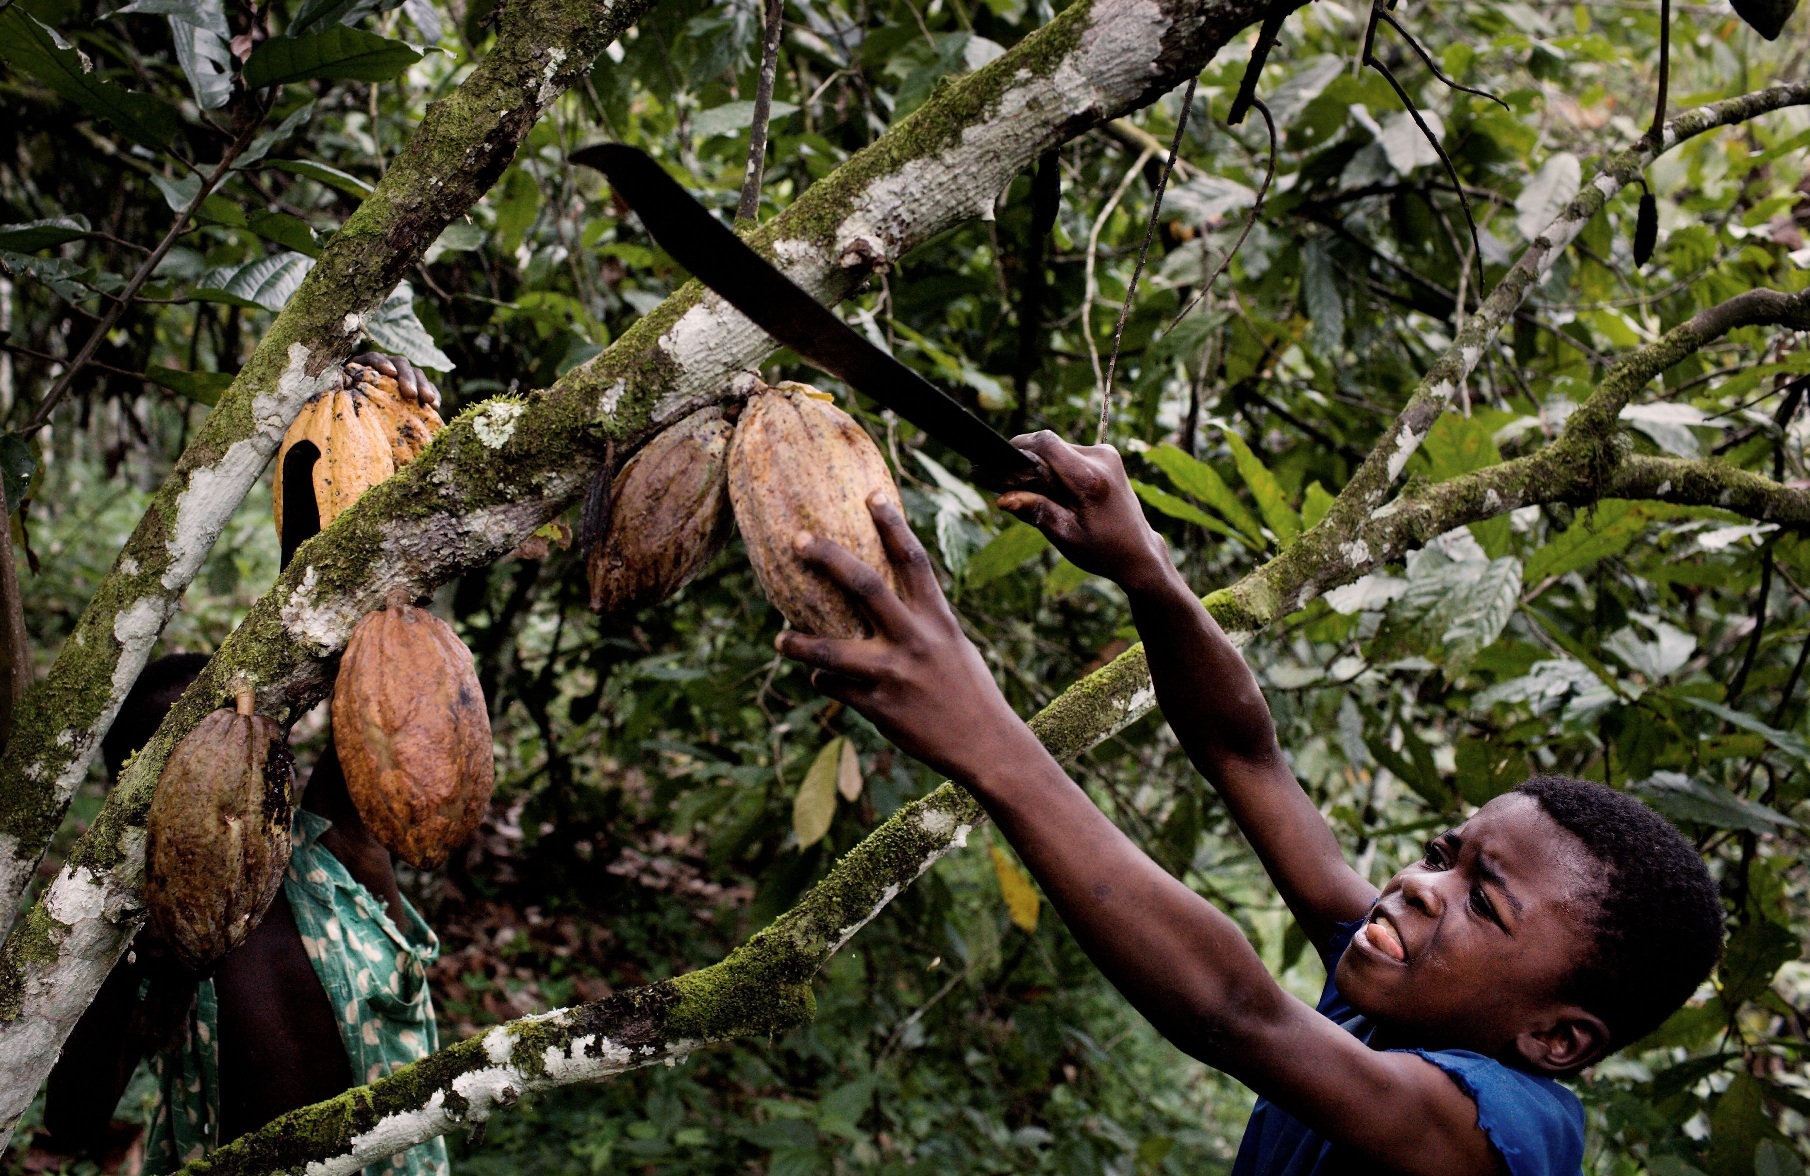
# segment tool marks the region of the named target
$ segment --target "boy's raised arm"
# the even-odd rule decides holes
[[[1250,668],[1171,563],[1165,542],[1149,526],[1115,449],[1110,446],[1076,447],[1045,431],[1013,442],[1037,454],[1050,472],[1050,482],[1033,491],[1014,491],[1001,497],[1000,506],[1043,530],[1057,548],[1078,567],[1113,580],[1126,592],[1144,647],[1160,707],[1193,763],[1219,792],[1293,914],[1321,952],[1337,924],[1364,916],[1377,890],[1350,868],[1324,819],[1297,782],[1279,748],[1268,706]]]
[[[1432,1064],[1410,1054],[1377,1052],[1278,987],[1235,923],[1146,856],[1073,783],[1007,703],[940,591],[923,549],[895,509],[877,498],[869,503],[902,587],[896,595],[876,572],[830,541],[801,534],[797,549],[860,602],[876,632],[867,640],[835,640],[784,630],[775,641],[781,652],[812,666],[816,688],[858,710],[901,749],[972,789],[1042,886],[1055,909],[1102,972],[1160,1031],[1186,1051],[1235,1077],[1359,1152],[1398,1171],[1429,1174],[1494,1173],[1497,1165],[1470,1098]],[[1330,835],[1303,796],[1299,802],[1329,843]],[[1248,791],[1281,790],[1276,779]]]

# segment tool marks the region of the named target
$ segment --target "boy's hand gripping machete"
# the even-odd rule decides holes
[[[863,337],[757,253],[717,219],[648,155],[624,144],[603,144],[574,151],[570,161],[599,170],[660,246],[692,274],[778,342],[906,419],[972,462],[975,481],[1000,490],[1043,482],[1042,461],[1019,449],[958,402]]]

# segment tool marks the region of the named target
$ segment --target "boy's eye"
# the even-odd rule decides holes
[[[1481,885],[1472,886],[1468,902],[1475,913],[1493,922],[1500,922],[1495,909]]]
[[[1428,844],[1423,859],[1423,865],[1434,868],[1442,868],[1448,863],[1445,848],[1442,843],[1436,841]]]

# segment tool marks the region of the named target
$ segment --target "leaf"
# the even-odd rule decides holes
[[[842,747],[838,763],[837,780],[837,790],[844,800],[853,803],[859,799],[863,789],[864,781],[859,756],[852,741],[845,737],[840,740]]]
[[[1515,203],[1517,228],[1524,239],[1530,242],[1545,230],[1578,193],[1581,183],[1581,163],[1575,155],[1561,151],[1550,156],[1517,197]]]
[[[1015,571],[1048,547],[1050,543],[1040,530],[1024,522],[1014,522],[971,556],[966,567],[964,585],[969,591],[980,588]]]
[[[158,384],[188,398],[210,407],[216,405],[219,398],[235,379],[232,373],[204,372],[192,372],[157,366],[153,366],[145,370],[146,377]]]
[[[16,69],[31,75],[66,101],[112,124],[123,136],[153,150],[167,150],[179,132],[182,123],[175,109],[151,95],[131,91],[103,79],[79,51],[63,43],[54,31],[15,4],[0,10],[0,56]]]
[[[449,373],[456,368],[455,362],[442,351],[413,310],[413,288],[405,281],[399,283],[375,314],[369,317],[365,324],[365,332],[376,345],[388,353],[402,356],[418,367]]]
[[[1407,111],[1400,111],[1389,116],[1382,124],[1382,132],[1378,139],[1390,167],[1399,175],[1405,177],[1418,168],[1438,164],[1440,160],[1439,153]],[[1427,109],[1421,114],[1435,140],[1443,140],[1445,132],[1443,121],[1437,111]]]
[[[259,236],[311,258],[319,258],[323,249],[312,227],[298,217],[283,212],[253,211],[248,218],[248,227]]]
[[[843,736],[832,740],[821,749],[808,770],[795,798],[793,810],[793,826],[801,849],[814,845],[827,834],[835,814],[842,748],[846,741]]]
[[[1412,652],[1423,653],[1446,667],[1449,676],[1461,675],[1480,652],[1495,641],[1518,605],[1522,581],[1520,562],[1510,556],[1488,561],[1474,559],[1455,561],[1430,548],[1410,557],[1407,589],[1390,607],[1372,645],[1371,657],[1384,659]]]
[[[1248,542],[1224,523],[1182,499],[1159,488],[1132,478],[1131,485],[1137,495],[1145,504],[1170,517],[1200,526],[1215,533],[1234,539],[1249,546]]]
[[[1628,788],[1657,811],[1674,820],[1720,828],[1758,833],[1774,833],[1785,827],[1798,827],[1796,822],[1768,807],[1740,797],[1721,785],[1691,778],[1677,772],[1661,771]]]
[[[32,221],[0,226],[0,250],[27,253],[56,246],[84,237],[92,228],[87,218],[79,215],[61,216]]]
[[[1326,517],[1336,500],[1335,496],[1324,488],[1318,480],[1309,483],[1304,492],[1301,519],[1304,529],[1311,529]]]
[[[1035,932],[1040,912],[1040,897],[1030,876],[999,847],[993,844],[989,850],[1009,917],[1014,924],[1027,933]]]
[[[1260,548],[1268,544],[1257,520],[1239,500],[1213,467],[1191,456],[1172,444],[1163,444],[1147,452],[1144,456],[1165,474],[1175,486],[1217,512]]]
[[[198,104],[204,110],[218,109],[226,105],[232,93],[234,60],[229,45],[230,34],[222,0],[134,0],[113,14],[154,14],[167,16],[178,60]]]
[[[311,99],[290,113],[276,128],[259,134],[248,148],[234,163],[234,170],[246,169],[263,160],[272,147],[285,140],[312,117],[315,104]]]
[[[0,435],[0,483],[3,486],[8,510],[15,513],[30,494],[38,464],[37,454],[27,439],[17,433],[10,431]]]
[[[1301,287],[1302,307],[1313,326],[1313,348],[1322,358],[1331,361],[1342,351],[1345,331],[1345,305],[1335,277],[1335,266],[1323,242],[1317,238],[1309,241],[1301,255]]]
[[[1777,729],[1749,715],[1703,698],[1686,696],[1685,702],[1741,729],[1759,735],[1775,747],[1794,757],[1803,765],[1810,766],[1810,744],[1796,736]]]
[[[699,140],[736,133],[751,128],[755,104],[747,100],[730,102],[698,113],[692,119],[691,127],[693,135]],[[783,101],[771,101],[769,119],[770,127],[797,111],[800,107]]]
[[[1090,577],[1088,573],[1065,558],[1057,563],[1044,578],[1043,587],[1046,596],[1060,597],[1081,586]]]
[[[1236,468],[1252,494],[1266,523],[1284,546],[1301,532],[1301,518],[1289,505],[1279,482],[1239,435],[1229,429],[1225,431],[1226,441],[1232,452]]]
[[[1524,567],[1524,578],[1529,583],[1538,584],[1551,577],[1566,575],[1626,549],[1651,520],[1666,516],[1654,507],[1625,500],[1603,500],[1593,510],[1580,512],[1571,526],[1528,558]]]
[[[199,193],[202,181],[200,175],[192,173],[173,178],[154,173],[149,178],[164,196],[166,203],[171,210],[179,213],[185,211]]]
[[[274,36],[259,44],[245,63],[243,74],[246,86],[255,89],[314,79],[384,82],[393,79],[422,58],[423,54],[406,43],[339,24],[322,31],[295,36]]]
[[[309,178],[352,196],[361,198],[374,190],[371,185],[343,171],[314,161],[304,160],[271,160],[263,166]]]
[[[220,267],[206,271],[190,294],[198,299],[249,308],[280,312],[313,266],[314,260],[298,253],[286,252],[265,256],[239,266]]]
[[[1442,482],[1475,470],[1499,464],[1502,459],[1495,437],[1500,428],[1519,418],[1514,414],[1497,410],[1478,408],[1468,417],[1456,412],[1442,413],[1429,431],[1418,452],[1425,459],[1428,478],[1435,482]]]
[[[1668,676],[1686,664],[1696,649],[1696,637],[1655,617],[1633,614],[1633,618],[1653,636],[1653,641],[1643,641],[1632,624],[1617,631],[1603,641],[1602,648],[1629,667],[1655,682]]]

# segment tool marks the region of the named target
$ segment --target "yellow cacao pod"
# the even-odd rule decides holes
[[[434,868],[472,835],[482,818],[494,787],[494,762],[487,708],[470,652],[443,620],[411,604],[404,593],[396,592],[385,608],[366,615],[354,629],[340,662],[331,705],[334,739],[350,796],[366,824],[382,844],[418,868]]]
[[[771,602],[798,630],[841,639],[869,634],[866,618],[838,587],[798,557],[792,543],[800,530],[834,541],[876,570],[896,589],[892,570],[866,501],[877,491],[902,510],[899,494],[878,447],[854,419],[809,387],[790,383],[782,388],[761,387],[743,409],[729,455],[729,495],[756,575]]]
[[[714,405],[684,418],[655,437],[625,464],[612,483],[609,524],[601,540],[586,554],[592,610],[608,613],[636,609],[669,597],[701,570],[726,542],[733,522],[728,506],[726,461],[733,429]]]
[[[313,461],[310,480],[320,528],[324,528],[371,487],[383,481],[418,454],[443,425],[435,409],[401,398],[394,379],[359,365],[347,365],[352,377],[345,387],[321,393],[304,405],[284,436],[276,458],[277,475],[273,487],[273,512],[279,536],[285,536],[285,498],[299,490],[300,479],[290,477],[290,457],[300,444],[312,447]],[[303,462],[311,451],[304,449],[294,455]]]
[[[250,692],[239,695],[236,708],[222,708],[206,716],[174,749],[164,764],[147,818],[145,899],[151,927],[187,968],[204,973],[245,940],[277,894],[290,858],[293,808],[293,757],[281,727],[254,711]]]

